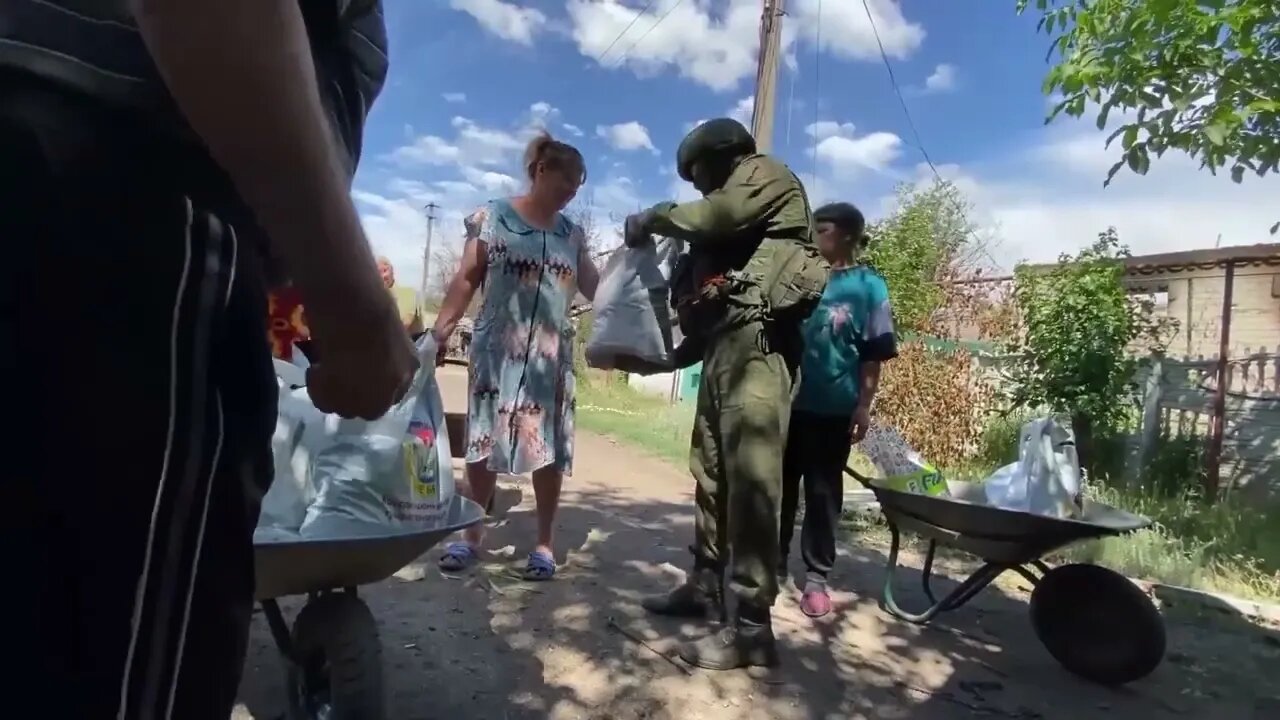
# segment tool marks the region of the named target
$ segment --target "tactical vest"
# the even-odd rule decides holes
[[[142,113],[150,127],[181,142],[196,142],[161,80],[135,25],[127,0],[0,0],[0,70],[16,71],[38,77],[110,105]],[[388,66],[381,0],[298,0],[308,31],[320,91],[333,131],[347,152],[348,170],[353,175],[361,150],[364,124],[369,108],[383,86]]]

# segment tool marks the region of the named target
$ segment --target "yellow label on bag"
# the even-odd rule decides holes
[[[438,494],[439,464],[434,430],[430,428],[411,428],[403,444],[404,464],[413,495],[417,499],[434,500]]]
[[[935,496],[949,496],[949,490],[946,482],[941,472],[931,466],[926,466],[925,468],[915,473],[890,477],[881,480],[877,483],[886,488],[902,492]]]

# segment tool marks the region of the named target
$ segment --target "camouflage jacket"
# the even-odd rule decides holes
[[[685,203],[663,203],[650,210],[646,229],[653,233],[683,240],[691,246],[688,271],[677,278],[672,294],[682,321],[685,336],[709,336],[721,330],[754,321],[771,320],[771,305],[780,305],[774,286],[792,283],[791,258],[798,252],[817,258],[811,235],[811,211],[802,183],[788,167],[768,156],[755,153],[739,161],[724,186],[701,199]]]

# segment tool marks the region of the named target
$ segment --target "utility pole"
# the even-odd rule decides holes
[[[764,0],[764,8],[761,21],[760,41],[751,130],[759,152],[766,153],[771,150],[773,131],[781,33],[781,19],[784,14],[785,0]]]
[[[425,312],[425,307],[428,296],[430,263],[434,220],[436,219],[435,212],[438,208],[437,204],[432,202],[425,205],[424,210],[426,214],[427,225],[426,230],[426,238],[423,256],[423,272],[418,304],[420,312]]]

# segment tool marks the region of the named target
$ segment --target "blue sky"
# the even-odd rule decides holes
[[[353,192],[373,245],[392,260],[403,283],[421,276],[425,202],[438,203],[437,244],[458,244],[462,215],[488,198],[520,192],[522,146],[538,127],[582,149],[590,180],[578,199],[607,244],[614,241],[613,225],[621,216],[659,200],[691,198],[692,190],[674,177],[674,147],[697,121],[730,114],[749,123],[761,1],[754,0],[384,0],[392,55],[390,77],[368,123],[365,153]],[[1108,151],[1091,118],[1042,123],[1050,104],[1041,92],[1048,38],[1035,32],[1035,18],[1014,13],[1015,0],[867,0],[923,145],[939,172],[964,190],[996,262],[1007,267],[1020,260],[1045,261],[1085,245],[1110,224],[1137,253],[1268,242],[1280,183],[1249,178],[1242,187],[1198,171],[1194,162],[1178,156],[1157,163],[1145,178],[1122,175],[1105,190],[1101,182],[1119,151]],[[931,176],[891,84],[861,0],[787,0],[773,148],[805,180],[814,201],[851,200],[874,219],[892,210],[894,185],[927,181]]]

